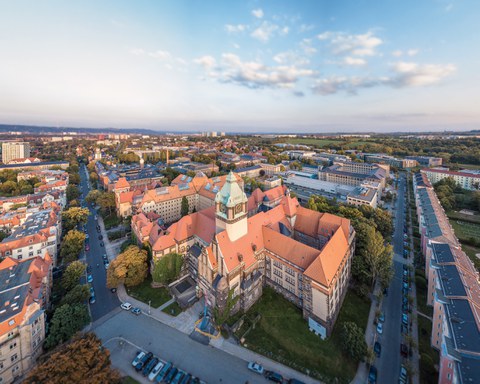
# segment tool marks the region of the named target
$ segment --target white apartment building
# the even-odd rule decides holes
[[[7,164],[12,160],[23,158],[27,158],[30,157],[30,144],[26,142],[11,141],[7,141],[2,143],[2,163]]]

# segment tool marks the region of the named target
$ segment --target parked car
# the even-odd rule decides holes
[[[171,384],[179,384],[185,374],[183,371],[179,370],[178,370],[176,374],[173,379],[172,378]]]
[[[263,374],[264,373],[264,369],[262,365],[261,365],[256,362],[249,362],[247,366],[248,368],[249,369],[254,372],[259,374]]]
[[[121,308],[125,310],[131,310],[132,306],[130,303],[126,302],[121,304]]]
[[[86,269],[87,273],[91,273],[92,269],[91,265],[87,265]]]
[[[152,370],[151,371],[148,377],[149,381],[153,381],[157,375],[165,365],[165,362],[159,360]]]
[[[91,296],[95,296],[95,292],[93,287],[91,285],[89,289],[90,290],[90,294]]]
[[[169,372],[172,367],[172,363],[168,362],[163,366],[163,367],[161,370],[157,375],[155,382],[158,383],[162,382],[163,379],[167,376]]]
[[[377,380],[377,370],[375,366],[371,365],[369,371],[368,380],[369,384],[375,384]]]
[[[117,292],[117,288],[113,287],[115,288],[111,288],[110,290],[112,293],[116,293]]]
[[[92,283],[93,282],[93,278],[92,274],[88,274],[87,277],[87,281],[88,283]]]
[[[138,363],[146,354],[145,352],[141,351],[139,351],[136,356],[132,362],[132,366],[134,366],[135,367]]]
[[[380,357],[381,355],[381,344],[377,341],[376,343],[375,341],[374,347],[374,351],[377,357]]]
[[[99,235],[98,239],[101,240],[103,240],[103,235]]]
[[[108,258],[106,254],[104,254],[103,253],[102,258],[104,261],[108,261]]]
[[[271,371],[267,371],[266,375],[265,376],[268,380],[279,383],[283,383],[283,377],[279,374],[275,372]]]
[[[95,296],[91,296],[89,299],[89,303],[92,304],[93,304],[97,301],[96,300]]]
[[[141,314],[141,312],[140,308],[134,308],[130,310],[132,311],[131,312],[136,315],[137,315],[137,316]]]
[[[408,355],[408,349],[406,345],[405,344],[401,344],[400,348],[400,352],[402,356],[406,358]]]
[[[299,380],[292,378],[288,381],[288,384],[305,384],[305,383]]]
[[[145,355],[145,356],[141,358],[135,367],[135,370],[138,372],[142,370],[147,363],[148,365],[148,363],[153,356],[153,353],[149,352]]]
[[[402,314],[402,324],[407,325],[408,325],[408,315],[406,314]]]
[[[102,247],[104,247],[104,243],[102,240],[100,243],[101,248]]]
[[[98,219],[97,215],[95,215],[94,218],[96,221]]]
[[[401,364],[400,373],[400,380],[403,380],[406,384],[408,381],[408,377],[406,368],[402,365]]]
[[[383,323],[384,321],[385,323],[385,316],[383,312],[381,312],[378,318],[379,322]]]
[[[85,250],[88,251],[90,250],[90,246],[88,244],[85,246]]]
[[[169,372],[167,376],[165,377],[164,382],[168,384],[170,384],[173,379],[177,373],[178,371],[179,370],[175,367],[172,367],[172,368]]]
[[[104,263],[104,266],[106,270],[109,268],[109,263],[107,262],[108,263]]]
[[[380,334],[384,333],[383,332],[383,325],[382,323],[378,323],[377,326],[376,331]]]
[[[179,384],[189,384],[192,378],[192,377],[188,372],[187,375],[186,373],[182,379]]]
[[[145,376],[149,375],[152,370],[156,365],[158,362],[158,358],[154,357],[144,366],[142,373],[144,377]]]

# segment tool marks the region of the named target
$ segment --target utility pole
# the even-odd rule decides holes
[[[149,305],[148,314],[151,314],[151,308],[150,310],[151,306],[151,300],[149,300]]]

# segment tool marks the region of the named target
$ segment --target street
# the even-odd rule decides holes
[[[92,320],[95,321],[108,313],[114,309],[119,307],[120,303],[116,294],[111,292],[106,286],[106,271],[103,263],[102,256],[105,252],[105,248],[100,246],[99,233],[96,228],[97,222],[95,219],[96,210],[87,203],[87,206],[91,213],[88,218],[86,226],[89,237],[89,251],[85,251],[86,257],[86,261],[92,268],[93,283],[89,284],[94,286],[96,302],[93,304],[89,304]],[[88,179],[86,166],[84,165],[80,168],[81,186],[81,196],[83,200],[90,190]]]
[[[114,367],[138,380],[143,377],[136,373],[131,363],[137,351],[137,346],[147,349],[162,359],[171,362],[179,368],[192,374],[209,383],[236,383],[243,384],[248,381],[250,383],[265,383],[266,379],[259,375],[248,370],[246,361],[210,346],[206,346],[193,340],[189,336],[158,321],[145,315],[136,316],[127,311],[121,311],[93,329],[96,334],[101,338],[103,343],[111,352],[111,359]]]
[[[383,334],[376,334],[376,340],[380,342],[382,349],[380,358],[377,357],[374,364],[378,370],[378,383],[397,383],[399,379],[399,375],[401,363],[400,347],[401,341],[402,296],[402,283],[403,265],[407,263],[407,259],[403,259],[403,232],[406,216],[404,212],[405,204],[405,194],[404,189],[406,184],[405,175],[400,176],[397,199],[394,232],[392,239],[392,243],[394,250],[394,259],[393,263],[394,273],[391,283],[388,289],[388,296],[384,296],[382,310],[385,315],[385,321],[383,325]]]

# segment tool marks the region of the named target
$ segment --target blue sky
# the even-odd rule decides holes
[[[167,130],[197,130],[299,132],[434,130],[479,128],[480,72],[480,1],[426,0],[244,1],[17,1],[0,1],[0,122],[18,124],[45,124],[57,126],[118,127],[137,127]]]

